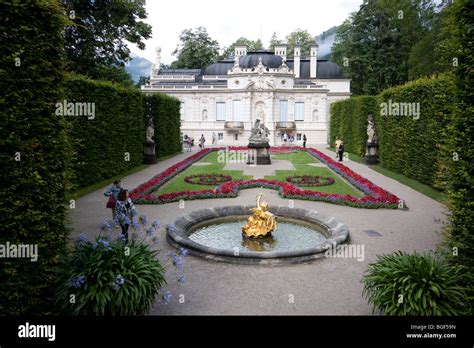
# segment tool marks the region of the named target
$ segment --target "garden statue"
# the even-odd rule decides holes
[[[269,149],[269,139],[268,137],[270,133],[269,129],[266,127],[260,118],[257,118],[251,131],[249,139],[249,146],[248,144],[249,152],[249,160],[248,164],[271,164]],[[250,150],[251,149],[256,149],[254,150]]]
[[[267,211],[269,205],[265,202],[261,202],[262,193],[257,195],[256,205],[257,204],[256,208],[252,208],[253,213],[247,220],[247,224],[242,227],[243,236],[252,238],[253,237],[263,237],[269,234],[277,228],[276,217],[271,213]]]
[[[379,162],[378,149],[377,136],[375,130],[375,125],[373,116],[369,114],[368,118],[367,133],[368,139],[367,137],[366,151],[363,159],[365,164],[376,164]]]
[[[153,139],[154,133],[154,126],[152,118],[150,117],[147,122],[146,135],[146,139],[144,143],[144,149],[145,163],[150,164],[152,164],[156,162],[156,158],[155,143]]]

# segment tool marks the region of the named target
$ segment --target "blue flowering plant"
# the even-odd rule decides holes
[[[161,223],[157,219],[149,224],[145,215],[141,215],[129,222],[132,238],[126,243],[121,237],[113,238],[113,228],[116,222],[108,221],[101,225],[101,233],[91,241],[84,235],[80,235],[72,247],[68,257],[59,269],[60,279],[58,286],[56,303],[63,314],[82,315],[144,315],[150,310],[157,298],[164,303],[169,303],[172,295],[169,291],[162,291],[162,287],[167,283],[165,276],[165,267],[168,262],[180,271],[177,280],[180,284],[185,281],[185,277],[182,273],[187,250],[183,249],[178,252],[168,256],[168,260],[162,263],[158,258],[159,253],[157,233],[161,227]]]

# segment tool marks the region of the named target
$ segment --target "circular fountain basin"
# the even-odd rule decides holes
[[[328,248],[332,248],[347,241],[349,236],[349,230],[345,224],[333,217],[327,217],[315,211],[284,207],[270,207],[269,211],[277,217],[278,228],[268,236],[257,238],[242,237],[242,226],[244,226],[253,206],[228,206],[199,210],[181,216],[167,227],[167,239],[173,246],[186,248],[192,254],[215,260],[245,263],[271,264],[286,262],[292,263],[312,260],[323,256]]]

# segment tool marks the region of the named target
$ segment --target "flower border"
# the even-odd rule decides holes
[[[334,194],[302,189],[293,184],[274,180],[261,179],[243,180],[236,180],[224,183],[213,189],[208,189],[197,191],[187,191],[167,193],[157,196],[152,193],[168,181],[211,152],[225,149],[227,148],[206,148],[178,163],[168,168],[148,181],[138,186],[130,192],[131,199],[137,204],[163,204],[185,200],[215,198],[225,198],[236,197],[241,189],[262,187],[277,190],[283,198],[328,202],[362,208],[380,208],[397,209],[400,201],[398,197],[376,185],[330,157],[313,148],[305,148],[294,145],[291,149],[305,151],[326,165],[356,188],[366,194],[361,198],[350,195]],[[229,151],[249,150],[245,147],[227,147]]]

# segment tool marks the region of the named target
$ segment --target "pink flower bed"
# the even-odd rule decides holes
[[[315,149],[293,146],[291,150],[295,149],[307,152],[325,164],[360,190],[366,194],[361,198],[350,195],[332,194],[302,189],[290,183],[273,180],[262,179],[242,180],[236,180],[224,183],[212,189],[166,193],[157,196],[152,193],[173,177],[184,170],[192,164],[213,151],[224,149],[222,148],[207,148],[170,167],[150,180],[131,191],[130,195],[136,204],[158,204],[174,202],[181,200],[216,198],[236,197],[241,189],[261,187],[278,190],[280,195],[286,198],[319,201],[365,208],[390,208],[395,210],[398,206],[399,198],[349,169],[341,163],[336,161]],[[229,147],[228,150],[248,150],[244,147]],[[277,151],[288,147],[272,148]]]

